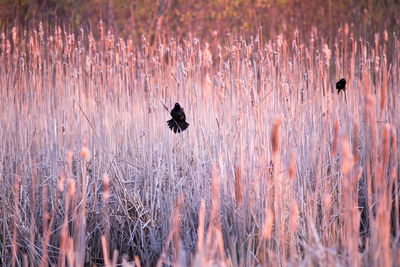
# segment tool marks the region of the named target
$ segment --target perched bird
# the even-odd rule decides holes
[[[342,89],[345,93],[346,80],[343,78],[339,80],[336,84],[336,88],[338,91],[338,95]]]
[[[175,133],[183,131],[188,128],[189,125],[186,121],[186,117],[184,111],[184,110],[180,105],[179,103],[176,103],[174,107],[170,112],[172,119],[167,121],[169,128]]]

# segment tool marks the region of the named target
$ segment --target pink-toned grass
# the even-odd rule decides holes
[[[145,37],[140,40],[119,40],[100,23],[99,40],[90,32],[70,33],[58,27],[25,31],[15,27],[11,33],[2,32],[0,43],[0,256],[3,264],[77,266],[85,264],[104,264],[108,266],[191,265],[199,266],[300,265],[392,266],[400,264],[399,243],[399,138],[400,112],[399,41],[385,32],[382,39],[377,34],[372,44],[343,30],[328,43],[315,31],[310,35],[287,40],[281,34],[260,43],[260,36],[248,37],[225,36],[212,45],[194,39],[176,40],[172,38],[151,47]],[[171,108],[178,101],[185,109],[190,128],[181,134],[174,134],[166,127],[169,116],[162,103]],[[346,93],[337,94],[334,85],[341,76],[348,81]]]

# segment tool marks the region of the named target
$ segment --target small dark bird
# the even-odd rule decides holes
[[[338,91],[338,95],[342,89],[345,93],[346,81],[344,78],[341,79],[336,83],[336,88]]]
[[[186,117],[184,111],[184,110],[180,105],[179,103],[176,103],[173,109],[172,109],[170,113],[172,117],[172,119],[167,121],[169,128],[175,133],[183,131],[188,128],[189,124],[186,121]]]

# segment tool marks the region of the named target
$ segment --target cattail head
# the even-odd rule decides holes
[[[384,128],[383,135],[383,152],[382,150],[383,160],[384,164],[387,165],[389,160],[390,146],[390,125],[388,124],[386,124]]]
[[[290,229],[294,230],[295,231],[297,229],[298,225],[299,212],[298,205],[297,201],[294,199],[293,198],[291,202],[290,213]]]
[[[68,180],[68,193],[70,196],[74,196],[76,191],[76,184],[74,180],[70,178]]]
[[[380,69],[380,57],[378,56],[376,56],[374,60],[374,69],[375,73],[378,73]]]
[[[64,190],[65,176],[64,172],[61,172],[60,176],[59,185],[58,183],[58,188],[59,192],[63,192]]]
[[[44,37],[43,23],[44,22],[40,21],[39,26],[39,32],[40,40],[43,41]]]
[[[80,152],[82,159],[85,159],[83,160],[88,161],[90,157],[90,153],[89,149],[85,146],[83,148],[82,146],[81,153]]]
[[[6,54],[8,57],[11,53],[11,44],[9,40],[7,38],[6,43],[6,50],[5,48],[6,52]]]
[[[334,129],[334,136],[332,152],[332,156],[335,157],[337,155],[338,143],[339,124],[338,120],[335,120]]]
[[[109,177],[107,173],[105,173],[103,177],[103,196],[102,194],[103,203],[106,203],[108,201],[110,194],[110,182]]]
[[[12,37],[14,45],[17,46],[18,41],[17,37],[18,31],[17,27],[14,26],[12,29]]]
[[[332,53],[331,48],[330,50],[328,44],[325,44],[323,48],[323,52],[325,57],[325,64],[327,68],[329,68],[331,55]]]
[[[378,55],[379,43],[380,35],[379,33],[375,33],[374,36],[375,53],[375,55]]]
[[[240,129],[241,128],[243,127],[243,112],[241,107],[239,107],[237,121],[237,123]]]
[[[296,168],[295,157],[293,152],[290,157],[289,174],[290,179],[293,180],[295,178]]]
[[[100,38],[102,41],[104,38],[104,27],[103,22],[101,19],[99,23]]]
[[[272,130],[271,137],[272,149],[274,154],[278,153],[280,140],[279,134],[281,122],[281,118],[279,115],[275,120]]]
[[[387,82],[387,76],[386,63],[386,59],[384,58],[383,66],[384,66],[382,71],[383,73],[382,79],[381,92],[381,97],[380,106],[382,112],[386,104],[386,100]]]
[[[342,141],[342,156],[343,154],[341,168],[343,174],[347,175],[352,168],[354,164],[354,160],[353,155],[351,151],[350,145],[346,136],[343,136]]]
[[[366,107],[367,111],[371,112],[373,115],[375,104],[376,102],[375,97],[370,94],[367,94],[366,101]]]
[[[323,204],[326,210],[329,211],[332,203],[332,198],[331,194],[327,193],[325,193],[323,199]]]
[[[397,148],[396,149],[397,144],[396,131],[396,127],[393,126],[392,129],[391,140],[390,144],[391,142],[391,146],[394,152],[395,152]]]
[[[73,154],[73,153],[70,149],[67,153],[67,164],[72,166]]]
[[[214,166],[213,164],[212,168],[212,172],[213,190],[213,200],[217,203],[219,200],[219,191],[220,187],[219,180],[218,170],[215,164]]]
[[[272,209],[270,207],[267,212],[263,228],[263,235],[264,239],[268,240],[271,238],[273,229],[274,215],[274,213]]]
[[[346,23],[344,28],[344,32],[346,36],[349,34],[349,25],[350,24]]]

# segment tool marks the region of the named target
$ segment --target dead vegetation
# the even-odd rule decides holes
[[[75,35],[57,27],[24,31],[15,27],[11,33],[2,33],[0,43],[0,256],[5,265],[60,265],[103,264],[144,265],[247,266],[251,265],[390,266],[399,265],[399,167],[399,41],[389,32],[376,33],[374,43],[354,37],[347,27],[342,28],[331,43],[325,43],[315,30],[309,35],[288,40],[279,35],[264,41],[258,35],[247,39],[230,35],[213,46],[194,38],[181,40],[168,39],[151,47],[145,37],[136,46],[132,40],[118,39],[100,23],[98,40],[90,31]],[[190,128],[178,136],[166,127],[169,116],[162,104],[172,107],[178,100],[184,107]],[[335,93],[335,82],[343,76],[348,82],[346,95]]]

